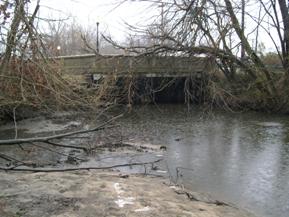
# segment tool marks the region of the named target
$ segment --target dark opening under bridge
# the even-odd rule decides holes
[[[62,56],[55,59],[60,64],[63,75],[69,79],[73,78],[80,83],[91,83],[96,82],[102,78],[111,75],[115,76],[119,81],[123,78],[130,77],[136,78],[138,91],[142,94],[146,93],[153,96],[154,100],[159,97],[159,101],[163,101],[167,102],[174,101],[181,102],[185,101],[185,95],[184,91],[196,92],[188,94],[198,97],[202,95],[199,90],[200,86],[204,87],[203,83],[204,77],[207,77],[215,68],[214,63],[209,57],[187,57],[165,56],[137,56],[115,55],[104,55],[106,56],[89,54],[90,55]],[[163,82],[165,78],[169,84],[166,88],[162,88],[162,92],[156,90]]]

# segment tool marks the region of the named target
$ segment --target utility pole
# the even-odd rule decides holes
[[[241,20],[242,36],[241,49],[241,59],[243,60],[245,56],[245,49],[243,43],[245,35],[244,36],[245,32],[245,0],[242,0],[241,11],[242,15]]]
[[[97,28],[97,35],[96,48],[97,54],[99,54],[99,22],[96,22]]]

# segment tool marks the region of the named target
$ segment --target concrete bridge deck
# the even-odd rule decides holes
[[[87,55],[65,56],[56,57],[56,61],[59,62],[65,74],[76,75],[102,74],[100,75],[112,74],[122,76],[126,76],[169,77],[181,77],[190,75],[196,73],[200,73],[204,72],[209,73],[213,67],[213,63],[211,59],[206,57],[185,57],[163,56],[135,56],[113,55],[97,56],[93,54],[89,54]]]
[[[116,82],[113,85],[115,98],[125,103],[162,102],[160,103],[173,102],[180,103],[189,102],[200,103],[203,99],[204,91],[207,75],[214,71],[214,63],[210,58],[204,57],[186,57],[164,56],[129,56],[119,55],[115,56],[109,55],[102,56],[92,55],[82,55],[78,56],[65,56],[54,58],[58,62],[64,78],[77,86],[82,85],[89,87],[96,87],[100,84],[104,77],[109,77],[108,81]],[[126,78],[130,79],[134,78],[134,83],[133,87],[127,84]]]

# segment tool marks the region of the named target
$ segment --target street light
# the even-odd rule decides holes
[[[61,55],[60,54],[61,46],[58,45],[56,48],[57,51],[56,52],[57,56]]]
[[[96,22],[97,28],[97,35],[96,48],[97,53],[99,53],[99,22]]]

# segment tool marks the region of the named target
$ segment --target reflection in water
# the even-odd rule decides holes
[[[160,106],[144,106],[137,108],[125,117],[119,120],[120,124],[121,137],[137,143],[147,143],[168,146],[165,158],[170,174],[176,178],[176,167],[183,167],[191,170],[181,170],[182,176],[177,180],[194,191],[207,192],[219,199],[234,203],[239,207],[246,208],[261,216],[276,217],[288,217],[289,209],[289,121],[287,116],[271,116],[257,113],[235,114],[215,111],[213,115],[205,116],[201,110],[195,109],[189,112],[185,106],[175,105],[164,105]],[[19,152],[19,147],[1,147],[1,151],[5,151],[7,155],[25,160],[25,161],[32,157],[38,162],[47,161],[47,166],[59,161],[59,156],[43,149],[33,152],[34,146],[26,145],[24,151]],[[153,154],[147,153],[134,156],[118,153],[101,154],[102,162],[97,156],[84,163],[83,166],[92,164],[98,166],[110,164],[121,164],[137,160],[144,161],[149,161],[156,158]],[[13,126],[11,130],[4,129],[0,130],[0,138],[14,138]],[[128,169],[132,172],[144,171],[143,167]],[[77,145],[82,139],[70,141],[70,145]],[[28,121],[28,125],[33,125],[34,129],[39,129],[39,122],[34,125]],[[57,129],[69,126],[60,124]],[[19,137],[26,132],[19,131]],[[49,125],[54,129],[56,125]],[[104,133],[105,138],[109,134]],[[54,151],[59,150],[54,147]],[[70,154],[68,149],[66,154]],[[47,124],[45,121],[41,123]]]
[[[168,146],[166,157],[170,173],[176,174],[176,167],[183,167],[193,169],[193,171],[183,171],[182,183],[193,190],[207,192],[218,198],[234,203],[241,207],[251,210],[257,214],[265,216],[288,217],[289,209],[289,151],[288,136],[289,122],[286,116],[271,116],[253,113],[241,114],[232,114],[216,112],[213,117],[208,118],[196,110],[188,113],[185,107],[174,105],[170,106],[166,105],[159,108],[149,106],[136,109],[134,113],[122,120],[122,133],[127,136],[136,140],[143,140],[156,144],[162,144]]]

